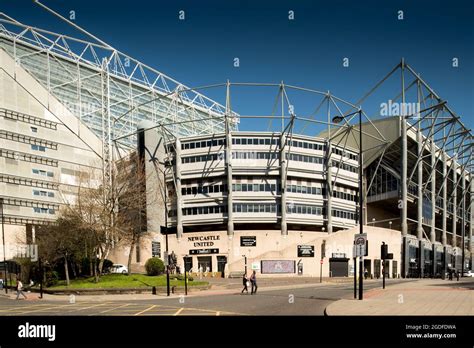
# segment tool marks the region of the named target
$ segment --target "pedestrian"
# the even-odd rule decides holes
[[[243,282],[243,286],[244,286],[241,292],[243,295],[243,293],[245,290],[248,295],[248,289],[249,281],[246,273],[244,273],[243,276],[242,280]]]
[[[368,277],[368,272],[367,268],[365,268],[364,273],[365,279],[369,278]]]
[[[251,286],[251,295],[256,294],[258,286],[257,287],[256,271],[254,270],[250,278]]]
[[[20,279],[21,278],[17,278],[17,282],[16,289],[17,293],[16,300],[19,300],[19,296],[22,295],[25,299],[26,301],[27,297],[23,292],[23,285]]]

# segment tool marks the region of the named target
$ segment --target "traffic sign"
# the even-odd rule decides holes
[[[320,260],[321,266],[323,263],[323,259]]]
[[[367,234],[365,233],[361,234],[356,234],[354,237],[354,244],[357,245],[363,245],[365,246],[367,238]]]

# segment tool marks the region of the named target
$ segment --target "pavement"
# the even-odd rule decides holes
[[[368,316],[372,315],[385,316],[474,316],[474,278],[461,278],[460,281],[453,280],[429,279],[425,279],[388,285],[386,289],[376,288],[366,291],[362,301],[353,299],[343,299],[330,303],[326,309],[326,315],[331,316]]]
[[[13,292],[7,296],[0,296],[0,316],[33,316],[37,315],[52,316],[110,316],[156,316],[165,315],[169,316],[196,315],[216,316],[241,315],[313,315],[324,316],[326,307],[333,302],[342,299],[347,299],[353,297],[352,279],[332,283],[324,282],[319,284],[319,279],[296,279],[287,280],[281,279],[260,279],[258,291],[256,295],[242,294],[240,281],[230,280],[219,281],[221,286],[213,285],[212,289],[188,294],[173,294],[169,297],[162,295],[140,294],[106,295],[81,295],[72,297],[63,295],[44,295],[43,299],[38,299],[38,293],[27,293],[28,299],[15,301]],[[368,280],[364,283],[366,289],[381,287],[381,280]],[[387,283],[392,284],[410,282],[407,280],[390,279]]]

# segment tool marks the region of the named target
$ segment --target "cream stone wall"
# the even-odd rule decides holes
[[[198,272],[198,257],[211,257],[212,263],[212,272],[217,272],[217,256],[227,256],[227,265],[225,269],[226,278],[232,273],[238,273],[244,271],[244,255],[247,256],[248,274],[252,269],[252,264],[259,264],[263,260],[294,260],[296,265],[294,274],[262,274],[257,270],[258,274],[263,277],[281,277],[298,275],[298,262],[303,263],[303,276],[320,277],[321,244],[326,240],[326,256],[323,261],[322,272],[323,277],[329,277],[329,259],[333,253],[344,254],[349,258],[348,266],[350,271],[353,265],[352,256],[354,235],[359,233],[358,227],[346,230],[342,230],[331,234],[323,232],[311,232],[290,230],[288,236],[284,239],[279,230],[248,230],[242,231],[236,230],[232,239],[228,238],[226,231],[186,233],[179,241],[175,235],[169,235],[169,252],[174,251],[178,258],[178,265],[182,270],[184,266],[183,258],[187,255],[192,257],[193,263],[193,272]],[[369,253],[364,259],[371,260],[372,274],[374,269],[373,260],[380,259],[380,247],[383,241],[389,245],[389,253],[393,253],[394,259],[398,264],[398,273],[400,273],[401,251],[401,235],[399,231],[395,230],[368,226],[364,226],[364,232],[368,233]],[[145,238],[142,242],[142,261],[145,262],[151,255],[151,239],[156,238],[161,239],[161,245],[162,255],[165,250],[165,237],[158,234]],[[314,245],[314,257],[297,257],[297,245]],[[256,236],[256,247],[240,247],[240,240],[241,236]],[[198,250],[201,249],[218,249],[218,253],[212,254],[190,255],[190,250]],[[126,263],[128,253],[118,254],[118,260],[122,263]],[[393,264],[391,260],[389,271],[391,277]]]

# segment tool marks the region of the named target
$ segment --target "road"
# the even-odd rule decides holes
[[[40,300],[36,299],[18,301],[0,295],[0,316],[7,316],[16,315],[23,316],[48,315],[57,316],[70,315],[77,316],[123,316],[192,315],[220,316],[231,315],[324,315],[324,309],[332,302],[341,299],[353,297],[352,282],[338,284],[306,284],[302,287],[290,286],[284,286],[280,289],[265,288],[261,287],[256,295],[240,294],[239,290],[231,289],[214,292],[209,291],[190,295],[186,297],[177,295],[169,298],[158,296],[154,298],[138,299],[136,295],[132,298],[118,300],[112,295],[97,296],[93,299],[83,300],[78,296],[75,303],[70,303],[67,297]],[[372,281],[365,284],[366,290],[376,287],[381,287],[381,281]],[[408,281],[406,280],[388,280],[387,285]]]

